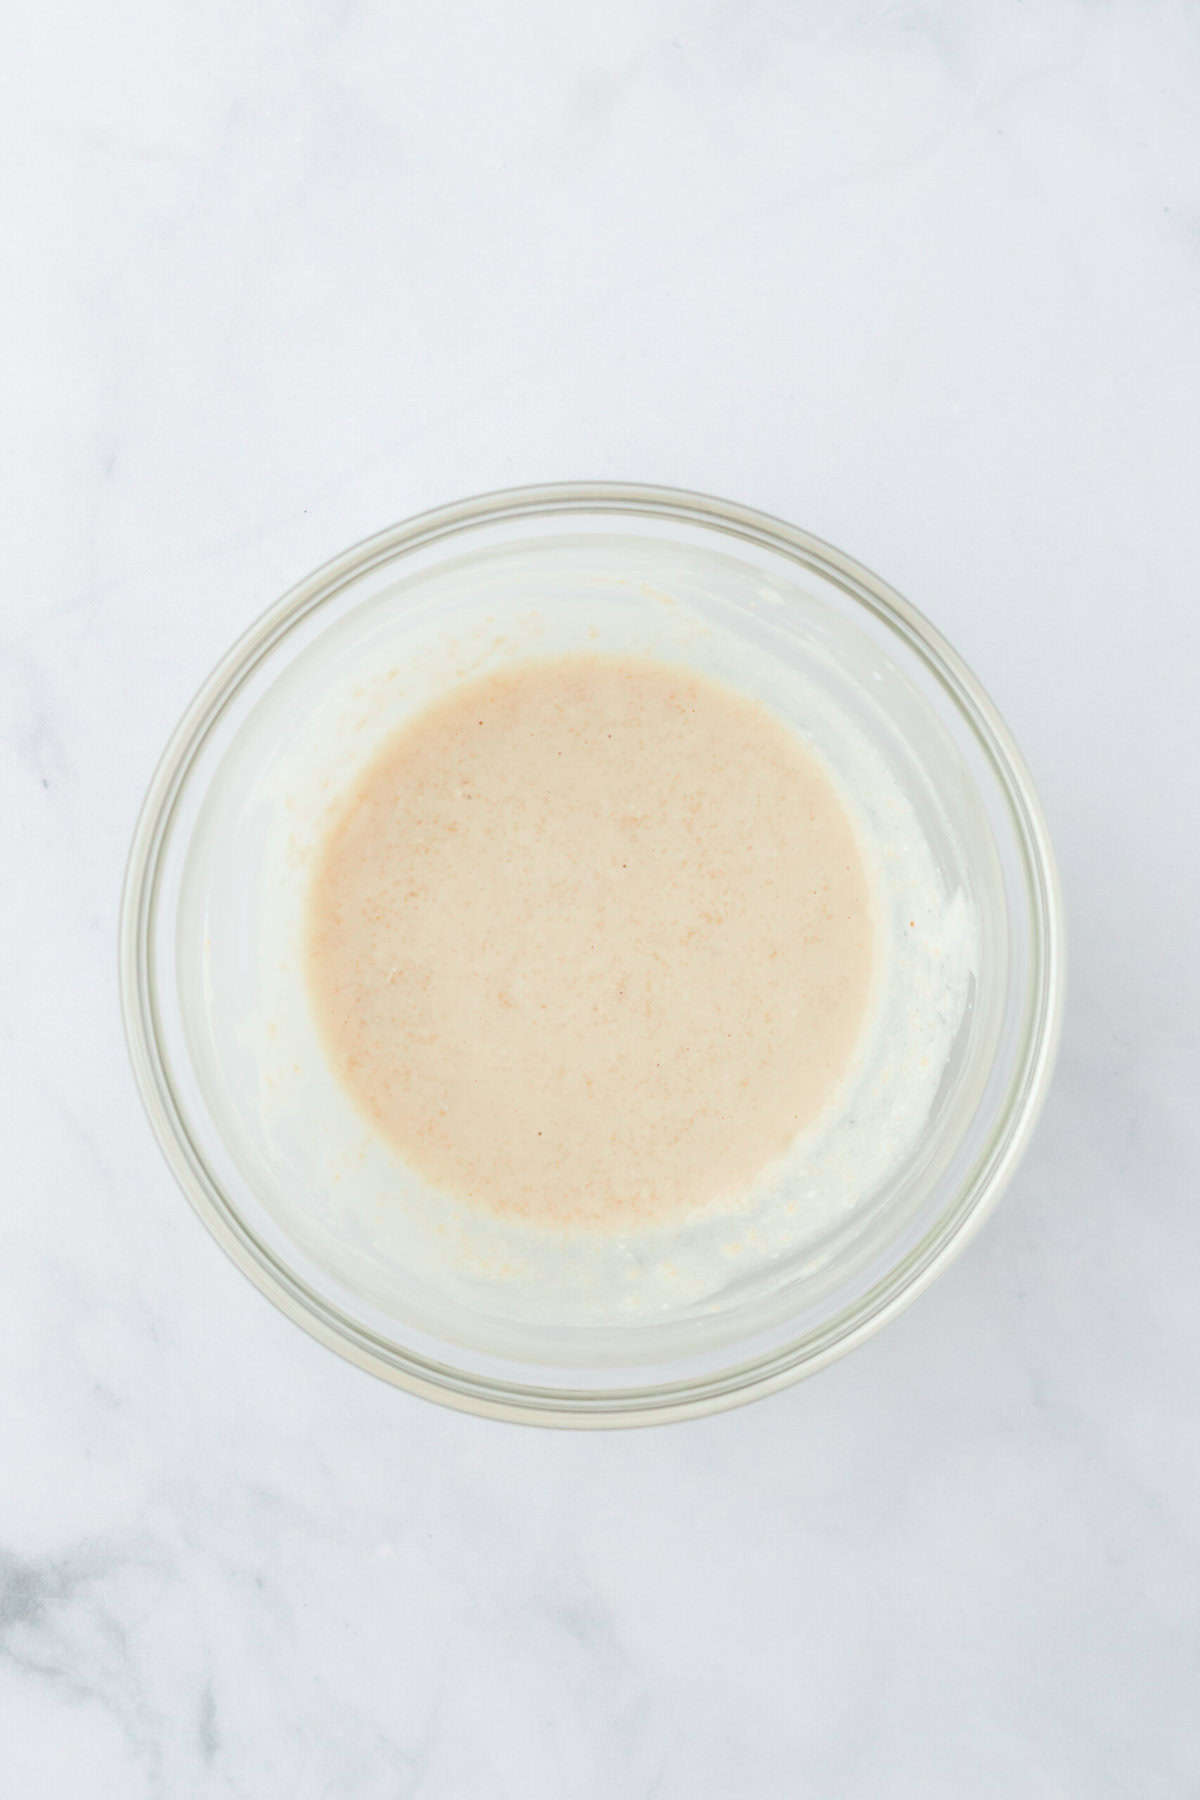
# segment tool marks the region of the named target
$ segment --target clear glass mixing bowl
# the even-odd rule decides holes
[[[1063,1000],[1063,916],[1048,833],[1024,763],[994,706],[944,638],[886,584],[839,551],[761,512],[700,495],[633,484],[570,483],[491,494],[419,516],[347,551],[282,597],[228,653],[180,721],[155,774],[134,835],[121,911],[121,993],[132,1063],[153,1128],[181,1187],[214,1236],[264,1293],[315,1337],[375,1374],[444,1404],[507,1419],[558,1425],[627,1425],[690,1417],[743,1402],[817,1369],[864,1338],[915,1297],[968,1239],[1002,1191],[1029,1139],[1051,1075]],[[681,1316],[601,1328],[532,1327],[377,1274],[368,1244],[346,1242],[328,1205],[329,1180],[271,1126],[263,1096],[274,1078],[254,1051],[240,1006],[272,919],[252,905],[258,860],[275,841],[286,863],[296,748],[347,729],[346,694],[368,720],[376,687],[402,666],[410,691],[428,696],[472,667],[600,639],[606,648],[655,649],[716,669],[732,658],[784,714],[798,679],[822,681],[886,755],[950,879],[969,895],[979,926],[979,970],[928,1122],[913,1150],[824,1246]]]

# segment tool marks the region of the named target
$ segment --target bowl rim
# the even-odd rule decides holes
[[[821,539],[764,511],[690,490],[620,481],[571,481],[496,490],[423,512],[352,545],[293,586],[239,637],[201,686],[167,742],[141,806],[127,862],[120,907],[119,978],[125,1037],[141,1100],[161,1149],[186,1198],[235,1264],[287,1317],[349,1361],[412,1393],[473,1414],[546,1426],[619,1427],[682,1420],[747,1403],[820,1369],[864,1341],[911,1303],[967,1244],[994,1207],[1029,1142],[1048,1091],[1061,1031],[1066,969],[1063,903],[1049,831],[1028,768],[995,704],[956,651],[922,613],[864,565]],[[987,1144],[955,1200],[917,1243],[870,1290],[824,1324],[765,1354],[694,1379],[608,1389],[544,1387],[479,1375],[419,1356],[364,1326],[314,1290],[255,1235],[221,1187],[188,1127],[162,1043],[152,944],[163,860],[189,772],[224,710],[272,650],[301,621],[375,566],[481,526],[575,512],[655,519],[703,527],[774,551],[827,579],[898,633],[936,677],[989,760],[1015,825],[1031,908],[1029,1006],[1015,1074]]]

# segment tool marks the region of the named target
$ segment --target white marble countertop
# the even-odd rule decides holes
[[[78,4],[9,16],[0,68],[5,596],[0,612],[4,812],[1,1050],[6,1174],[0,1302],[0,1790],[6,1796],[661,1800],[1179,1797],[1200,1793],[1200,1156],[1198,1152],[1197,416],[1200,411],[1200,13],[1158,0],[960,5],[504,1],[494,6]],[[1072,931],[1072,982],[1060,1073],[1033,1150],[993,1221],[933,1290],[868,1346],[812,1381],[735,1415],[652,1432],[591,1436],[535,1433],[448,1414],[375,1382],[304,1338],[229,1265],[174,1189],[135,1099],[118,1022],[113,941],[122,861],[142,790],[172,722],[227,641],[284,587],[348,542],[429,504],[517,481],[592,475],[647,479],[721,492],[791,517],[876,567],[944,627],[989,685],[1029,754],[1059,843]]]

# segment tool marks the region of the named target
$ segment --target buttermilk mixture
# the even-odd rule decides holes
[[[376,1130],[426,1182],[504,1220],[622,1232],[672,1222],[743,1193],[833,1101],[854,1060],[870,1006],[877,937],[870,886],[852,822],[821,762],[762,706],[705,677],[652,661],[579,654],[524,665],[460,687],[393,736],[346,797],[319,855],[309,900],[306,953],[308,986],[325,1051],[345,1088]]]

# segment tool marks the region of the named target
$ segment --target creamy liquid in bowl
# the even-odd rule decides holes
[[[381,750],[344,800],[318,857],[309,898],[306,957],[309,993],[327,1056],[362,1113],[409,1165],[434,1186],[511,1221],[620,1231],[672,1221],[739,1194],[837,1099],[864,1035],[877,959],[876,908],[854,827],[821,761],[761,705],[697,673],[642,659],[579,653],[522,665],[461,686],[410,721]]]

